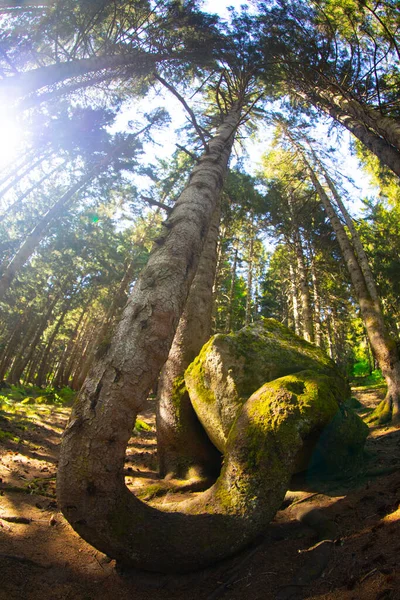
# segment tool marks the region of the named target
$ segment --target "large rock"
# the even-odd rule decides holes
[[[322,420],[318,430],[311,432],[297,458],[296,471],[321,464],[328,470],[343,469],[349,457],[358,459],[366,438],[368,429],[355,413],[343,406],[350,392],[347,382],[335,365],[320,349],[300,338],[287,328],[273,319],[265,319],[234,334],[217,334],[204,346],[200,354],[185,372],[185,380],[192,404],[210,439],[221,452],[225,452],[229,433],[244,404],[259,388],[263,388],[263,396],[268,393],[268,382],[277,382],[270,388],[274,390],[280,379],[298,373],[301,381],[293,380],[292,385],[299,388],[299,393],[303,393],[307,379],[320,375],[326,375],[335,392],[335,406],[327,409],[321,405],[321,397],[332,403],[331,394],[310,394],[309,403],[315,403],[315,410],[322,412],[328,416]],[[332,453],[333,444],[338,447]]]

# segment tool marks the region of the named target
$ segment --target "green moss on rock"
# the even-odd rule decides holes
[[[309,369],[317,373],[334,374],[338,401],[344,401],[349,395],[349,389],[345,380],[339,373],[333,361],[320,349],[304,340],[280,323],[273,319],[264,319],[255,324],[244,328],[236,333],[215,335],[203,348],[200,354],[188,368],[185,374],[185,382],[194,408],[209,437],[220,451],[224,452],[229,432],[243,405],[251,395],[265,383],[290,374]],[[300,382],[291,382],[293,393],[302,393]]]

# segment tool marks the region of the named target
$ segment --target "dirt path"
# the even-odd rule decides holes
[[[38,405],[15,405],[0,411],[0,600],[218,600],[283,600],[307,598],[311,600],[400,600],[400,576],[397,564],[400,547],[400,462],[400,429],[393,427],[372,428],[367,444],[368,457],[364,475],[351,481],[317,485],[309,481],[306,491],[291,497],[296,501],[279,512],[258,544],[237,556],[209,569],[180,577],[140,573],[118,574],[112,561],[79,538],[58,511],[54,495],[57,458],[60,437],[68,417],[68,409]],[[127,453],[126,472],[127,484],[138,492],[150,483],[157,483],[153,408],[150,402],[147,412],[141,416],[142,426],[132,439]],[[365,406],[374,407],[380,399],[379,392],[356,392]]]

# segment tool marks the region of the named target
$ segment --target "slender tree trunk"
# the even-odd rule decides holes
[[[316,270],[315,259],[311,246],[309,244],[310,266],[310,270],[313,293],[314,303],[314,340],[317,346],[322,347],[322,338],[321,315],[321,300],[319,292],[318,279]]]
[[[55,306],[62,294],[60,290],[54,297],[38,324],[34,322],[33,325],[33,329],[29,331],[22,348],[20,355],[16,357],[15,361],[11,370],[9,378],[11,383],[17,384],[22,376],[24,371],[34,355],[38,351],[37,347],[53,311]],[[26,348],[30,348],[26,354],[25,352]],[[34,334],[32,339],[32,334]]]
[[[87,319],[82,327],[81,333],[75,345],[70,358],[67,364],[63,377],[63,385],[68,385],[77,391],[78,387],[76,382],[79,376],[81,364],[81,359],[83,360],[87,337],[89,328]]]
[[[370,295],[373,300],[380,303],[380,301],[373,274],[370,267],[369,262],[359,235],[354,225],[353,219],[348,212],[334,183],[324,169],[324,177],[339,209],[342,214],[350,233],[353,246],[356,252],[359,264],[363,273],[366,284]]]
[[[388,389],[384,404],[381,408],[381,419],[387,420],[391,415],[397,419],[400,415],[400,359],[395,340],[390,339],[384,320],[379,302],[371,298],[365,279],[350,241],[341,222],[333,208],[329,198],[311,166],[307,163],[309,174],[329,218],[343,254],[360,307],[362,316],[368,335],[372,349],[384,377],[387,383]]]
[[[338,108],[363,124],[382,138],[395,149],[400,150],[400,124],[397,119],[383,115],[380,111],[360,102],[354,98],[349,98],[336,87],[332,89],[327,86],[323,89],[315,90],[322,102]]]
[[[30,319],[32,312],[32,307],[28,307],[27,311],[20,318],[18,322],[14,328],[6,344],[2,354],[0,365],[0,381],[4,379],[7,370],[12,361],[12,359],[15,355],[20,344],[21,340],[23,336],[23,331]]]
[[[64,321],[66,315],[69,310],[72,298],[66,303],[66,304],[51,334],[41,359],[40,365],[37,372],[36,379],[36,383],[40,388],[46,381],[48,363],[48,360],[52,346]]]
[[[335,360],[335,351],[333,338],[332,331],[332,318],[331,311],[329,311],[328,314],[326,321],[326,327],[327,343],[328,353],[329,357],[333,360]]]
[[[229,292],[228,297],[227,318],[226,316],[225,332],[228,333],[232,330],[235,290],[236,277],[238,258],[238,242],[236,239],[235,243],[234,248],[233,260],[231,268],[231,279]]]
[[[250,239],[248,240],[249,246],[248,250],[247,269],[247,293],[246,302],[245,321],[246,326],[251,323],[253,319],[253,299],[252,295],[253,287],[253,274],[254,252],[254,216],[252,215],[251,225],[250,230]]]
[[[298,305],[297,291],[296,278],[296,274],[292,264],[289,264],[290,283],[291,299],[294,329],[296,334],[300,336],[301,333],[300,328],[300,321]]]
[[[25,198],[31,194],[34,190],[39,188],[43,182],[47,180],[53,174],[60,169],[65,166],[67,161],[59,165],[49,172],[44,175],[41,179],[37,181],[11,204],[7,208],[5,212],[0,216],[0,223],[4,221],[8,216],[20,206]]]
[[[29,173],[44,161],[48,154],[48,153],[41,155],[33,164],[29,164],[27,168],[21,172],[16,175],[7,186],[0,191],[0,199],[11,189],[18,183]]]
[[[87,311],[88,303],[87,303],[82,310],[73,330],[71,335],[70,335],[68,343],[61,359],[54,378],[54,386],[58,388],[64,384],[64,376],[66,369],[67,363],[70,357],[77,339],[78,332],[84,317]],[[68,383],[68,377],[67,380]]]
[[[3,271],[0,278],[0,300],[9,288],[14,278],[19,271],[32,254],[39,243],[46,233],[49,223],[61,215],[65,207],[75,194],[79,191],[97,175],[109,164],[111,158],[109,155],[93,168],[63,195],[48,211],[40,220],[25,240],[6,268]]]
[[[301,237],[298,229],[294,226],[293,233],[293,243],[296,257],[298,278],[300,294],[303,332],[303,335],[306,340],[310,342],[314,342],[313,320],[310,294],[309,289],[308,279],[303,250]]]
[[[215,477],[220,469],[220,456],[208,438],[193,409],[183,379],[184,371],[199,353],[202,347],[211,336],[211,323],[213,292],[217,255],[216,251],[220,214],[219,204],[214,213],[195,277],[191,286],[185,309],[182,315],[166,362],[161,373],[158,388],[157,433],[157,443],[160,473],[161,477],[199,478],[207,480],[210,475]]]
[[[121,304],[121,300],[129,285],[132,281],[134,268],[136,263],[136,259],[132,259],[126,269],[123,277],[114,296],[105,316],[103,323],[100,328],[92,345],[87,357],[84,362],[79,378],[78,387],[82,384],[88,373],[100,344],[110,338],[112,333],[112,322],[116,314],[118,306]]]

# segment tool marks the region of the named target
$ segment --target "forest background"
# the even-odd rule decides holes
[[[337,231],[321,196],[329,196],[332,208],[352,244],[355,236],[364,249],[383,312],[388,336],[399,339],[399,202],[396,160],[398,128],[398,13],[394,2],[352,2],[255,3],[239,14],[231,10],[229,22],[197,11],[196,2],[129,2],[101,3],[86,1],[77,3],[1,2],[1,88],[3,112],[2,174],[1,179],[0,378],[12,384],[79,389],[97,353],[108,346],[112,328],[117,323],[129,292],[203,148],[223,114],[237,74],[258,60],[250,108],[239,131],[222,198],[213,304],[213,331],[231,332],[263,316],[276,318],[326,350],[349,374],[365,375],[380,366],[371,344]],[[340,147],[346,144],[351,134],[349,153],[356,156],[365,178],[375,186],[367,198],[351,183]],[[380,130],[372,142],[357,134],[357,117],[368,134],[373,130],[367,110],[393,122],[393,137]],[[250,141],[264,139],[262,160],[256,165],[245,156]],[[182,121],[167,156],[162,146],[172,138],[171,113]],[[344,103],[359,103],[358,115],[343,116]],[[345,99],[327,98],[334,87]],[[150,66],[139,53],[152,53]],[[349,216],[356,199],[356,217]]]

